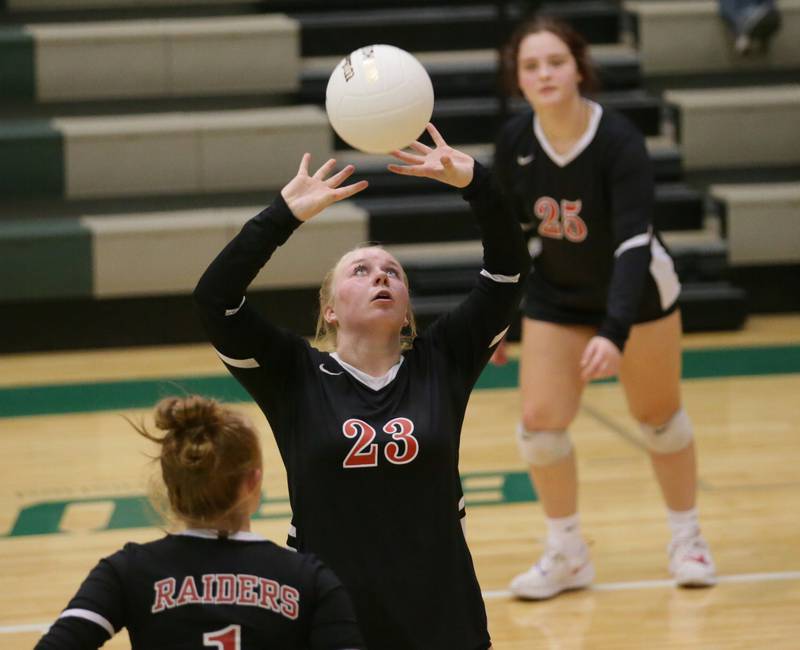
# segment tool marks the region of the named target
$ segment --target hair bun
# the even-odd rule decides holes
[[[175,434],[188,433],[198,429],[209,430],[214,430],[219,422],[221,407],[213,400],[194,395],[186,397],[170,397],[163,399],[155,406],[155,423],[158,428]]]
[[[214,440],[221,426],[221,419],[223,415],[222,407],[214,400],[192,395],[187,397],[171,397],[163,399],[155,407],[155,423],[158,428],[167,432],[163,442],[174,448],[179,464],[190,470],[207,470],[213,467],[216,457]]]

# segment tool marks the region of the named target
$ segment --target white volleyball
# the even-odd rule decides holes
[[[392,150],[404,148],[421,135],[432,115],[434,96],[431,80],[421,63],[412,55],[404,50],[390,45],[376,44],[355,50],[338,64],[330,76],[326,92],[326,109],[330,123],[341,139],[354,148],[370,153],[386,153]]]

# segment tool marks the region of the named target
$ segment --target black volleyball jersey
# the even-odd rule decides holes
[[[210,531],[190,530],[145,544],[127,543],[123,549],[99,562],[46,635],[36,644],[36,650],[82,650],[98,648],[123,627],[127,628],[133,650],[214,648],[218,650],[262,650],[266,648],[335,650],[364,647],[349,597],[336,576],[315,557],[282,548],[256,534],[241,532],[222,540]]]
[[[429,327],[384,378],[371,378],[297,337],[262,320],[243,299],[244,290],[275,249],[299,224],[281,199],[249,222],[209,267],[194,292],[211,340],[227,367],[255,399],[269,421],[287,471],[292,517],[290,543],[300,550],[313,551],[337,573],[351,595],[367,646],[379,650],[452,649],[473,650],[490,646],[483,600],[459,518],[461,495],[458,462],[461,428],[470,391],[507,326],[521,295],[521,284],[530,262],[519,226],[513,216],[499,212],[499,194],[492,190],[488,173],[476,165],[475,178],[464,194],[476,211],[484,242],[484,267],[472,292],[462,304]]]
[[[560,155],[550,146],[534,114],[529,110],[509,120],[498,138],[495,155],[495,172],[511,209],[530,232],[538,236],[527,294],[529,298],[567,311],[601,314],[599,334],[610,339],[621,349],[636,318],[644,287],[655,293],[662,309],[667,310],[677,299],[680,289],[670,256],[653,229],[654,184],[651,163],[641,133],[621,114],[589,101],[591,112],[590,124],[585,134],[568,155]]]

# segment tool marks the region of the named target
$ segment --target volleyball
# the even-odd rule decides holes
[[[384,153],[405,147],[421,135],[432,115],[434,96],[431,80],[424,67],[414,56],[402,49],[387,44],[375,44],[357,49],[340,61],[330,76],[326,92],[326,108],[329,120],[336,133],[351,147],[369,153]]]

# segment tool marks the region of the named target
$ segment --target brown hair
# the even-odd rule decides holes
[[[507,92],[512,95],[520,95],[517,78],[518,70],[518,56],[521,43],[529,35],[544,32],[550,32],[561,40],[568,48],[576,62],[577,68],[582,80],[579,85],[579,90],[582,95],[590,95],[598,91],[600,84],[596,68],[591,58],[586,40],[573,27],[563,20],[549,16],[538,16],[520,24],[513,32],[503,51],[504,65],[504,75],[503,84]]]
[[[195,395],[184,397],[167,397],[155,404],[155,426],[166,433],[160,437],[151,434],[142,426],[133,425],[137,432],[160,446],[159,462],[170,508],[177,517],[189,523],[205,524],[233,518],[240,505],[240,488],[248,472],[261,468],[261,453],[257,433],[244,417],[224,407],[215,400]],[[221,531],[223,535],[230,531]]]
[[[324,276],[319,292],[319,310],[316,327],[315,339],[314,344],[322,350],[335,350],[337,330],[335,326],[327,322],[324,317],[324,309],[333,302],[334,278],[336,270],[344,257],[355,251],[367,248],[384,248],[376,244],[362,244],[343,254],[334,266]],[[417,332],[415,317],[409,301],[409,305],[406,316],[408,323],[401,332],[401,349],[410,349]],[[405,270],[401,267],[401,272],[404,285],[408,288],[409,284]]]

